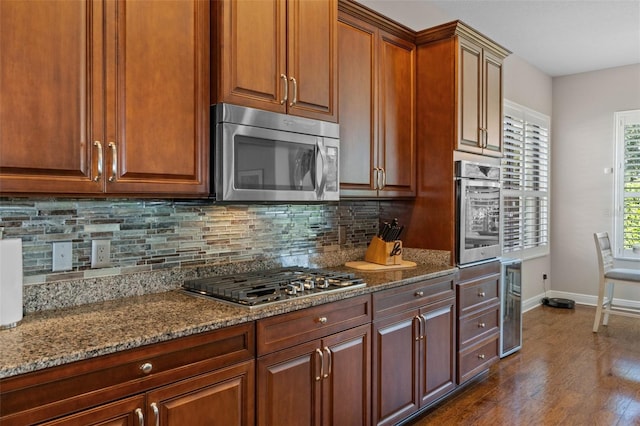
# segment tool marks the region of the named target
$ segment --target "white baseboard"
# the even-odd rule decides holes
[[[523,301],[523,312],[525,312],[541,305],[541,301],[543,297],[556,298],[561,298],[574,300],[576,304],[580,304],[584,305],[593,306],[597,306],[597,296],[551,290],[534,297]],[[631,300],[614,298],[614,305],[626,308],[640,309],[640,301],[635,301]]]

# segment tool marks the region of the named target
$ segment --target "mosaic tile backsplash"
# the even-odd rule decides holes
[[[280,258],[296,258],[342,250],[365,247],[378,229],[379,203],[372,201],[355,201],[318,204],[277,204],[225,205],[205,201],[16,199],[0,198],[0,227],[4,227],[4,238],[21,238],[23,242],[23,267],[25,285],[167,270],[178,268],[224,265],[245,262],[262,262]],[[72,271],[52,272],[52,242],[72,241]],[[99,269],[91,269],[91,242],[95,239],[111,239],[111,267]]]

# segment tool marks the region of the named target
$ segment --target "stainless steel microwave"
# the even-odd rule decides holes
[[[222,103],[211,106],[212,140],[212,180],[216,201],[266,201],[283,202],[308,201],[328,201],[339,200],[339,125],[337,124]]]

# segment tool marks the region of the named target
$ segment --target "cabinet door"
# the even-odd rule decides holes
[[[383,31],[380,31],[379,86],[379,156],[378,165],[384,169],[384,188],[380,192],[380,196],[391,197],[415,196],[416,181],[415,138],[415,45]]]
[[[79,425],[106,426],[128,426],[136,424],[140,424],[140,419],[145,417],[143,411],[145,400],[143,395],[139,395],[84,411],[49,422],[41,423],[42,426],[72,426]]]
[[[102,191],[102,182],[94,182],[98,154],[93,145],[94,141],[104,142],[102,131],[103,110],[102,47],[102,2],[72,1],[62,2],[40,1],[1,1],[0,6],[0,51],[3,57],[0,72],[0,190],[5,193],[97,193]]]
[[[287,0],[287,48],[288,52],[287,61],[287,66],[289,82],[289,114],[336,122],[337,116],[337,0],[312,1],[302,0]],[[255,33],[250,36],[255,37]]]
[[[372,359],[373,367],[372,371],[373,391],[373,425],[393,425],[419,409],[418,385],[419,379],[419,366],[418,362],[419,346],[419,318],[416,311],[410,311],[383,319],[373,323],[373,350]]]
[[[458,149],[471,152],[482,153],[481,133],[482,95],[482,49],[479,47],[462,39],[459,39],[459,88],[458,86],[459,106]]]
[[[194,378],[181,381],[148,393],[146,414],[147,424],[157,424],[171,426],[180,426],[184,425],[195,426],[248,426],[254,424],[254,361],[244,363],[198,376]]]
[[[370,346],[371,326],[367,324],[323,339],[324,367],[327,377],[322,380],[322,410],[323,416],[322,425],[355,425],[370,426],[370,365]]]
[[[420,310],[424,323],[423,339],[421,339],[421,381],[420,385],[421,405],[425,406],[454,389],[455,385],[455,350],[456,346],[454,329],[455,323],[454,299],[451,298]]]
[[[483,153],[486,155],[501,156],[502,152],[502,143],[503,121],[502,102],[503,98],[502,87],[502,60],[497,56],[486,50],[483,51],[483,80],[484,88],[483,92],[484,96],[483,114],[485,133],[485,147]]]
[[[320,341],[316,340],[258,358],[257,363],[257,425],[261,426],[298,425],[302,426],[319,425],[321,413],[321,395],[320,391],[321,381],[322,356],[320,352]]]
[[[108,3],[107,10],[106,66],[107,76],[107,130],[106,161],[107,191],[114,193],[168,194],[203,195],[208,193],[209,75],[209,2],[196,0],[186,1],[171,0],[154,2],[120,0]]]
[[[342,13],[338,25],[338,67],[340,146],[340,164],[341,196],[377,197],[374,168],[377,164],[376,93],[377,29],[371,25]]]
[[[246,1],[224,0],[213,4],[218,7],[217,13],[218,17],[217,21],[220,40],[218,45],[212,47],[214,64],[219,61],[217,68],[221,78],[212,79],[212,84],[217,84],[218,98],[212,102],[225,102],[277,112],[285,113],[287,105],[284,101],[284,93],[289,84],[286,67],[286,27],[287,23],[286,12],[286,2],[278,0],[252,0]],[[219,57],[215,49],[220,49]]]

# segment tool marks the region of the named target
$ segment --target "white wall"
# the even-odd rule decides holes
[[[613,232],[614,174],[604,174],[604,169],[613,167],[615,154],[614,125],[613,112],[640,108],[640,64],[553,78],[552,148],[552,207],[551,248],[552,252],[550,280],[555,291],[564,292],[567,296],[574,295],[577,301],[594,303],[597,292],[597,262],[593,233],[600,231]],[[622,298],[640,298],[640,291],[636,294],[621,293]]]
[[[517,56],[512,54],[505,59],[503,73],[504,71],[503,84],[504,98],[521,105],[552,117],[552,78]],[[550,256],[523,260],[522,279],[522,298],[525,303],[524,310],[539,302],[546,288],[548,290],[551,284],[551,273]],[[542,278],[547,273],[548,279],[545,284]],[[551,138],[551,145],[555,144],[553,132]],[[551,175],[552,189],[553,187],[553,175]]]

